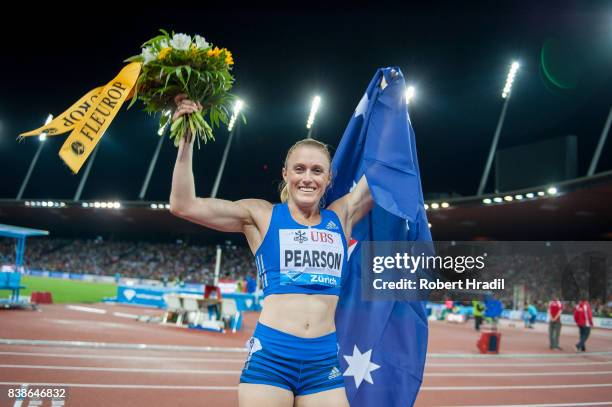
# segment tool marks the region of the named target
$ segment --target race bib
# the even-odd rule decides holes
[[[331,287],[340,287],[344,250],[341,235],[336,232],[325,230],[310,228],[308,229],[279,229],[280,257],[280,285],[321,285]]]

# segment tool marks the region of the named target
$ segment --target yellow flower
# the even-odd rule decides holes
[[[220,55],[221,51],[218,47],[216,47],[212,50],[207,51],[207,55],[209,56],[216,57]]]
[[[160,50],[158,57],[158,60],[162,60],[168,56],[168,55],[172,50],[172,48],[171,47],[167,47]]]
[[[228,65],[233,65],[234,63],[233,59],[232,54],[230,51],[225,48],[224,48],[221,50],[225,52],[225,63]]]
[[[194,44],[192,44],[190,48],[190,52],[191,56],[196,56],[198,53],[198,47]]]

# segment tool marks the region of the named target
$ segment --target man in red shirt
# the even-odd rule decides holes
[[[581,300],[575,309],[574,314],[574,319],[576,323],[579,328],[580,338],[579,342],[575,345],[576,351],[586,351],[585,345],[590,333],[592,325],[593,327],[592,310],[590,305],[587,300]]]
[[[558,349],[556,350],[563,350],[559,345],[559,340],[561,328],[561,317],[563,306],[556,296],[555,298],[549,304],[548,310],[549,326],[549,334],[550,350]]]

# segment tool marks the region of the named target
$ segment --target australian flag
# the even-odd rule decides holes
[[[326,198],[329,203],[349,192],[365,173],[375,205],[369,215],[353,227],[349,253],[349,272],[344,281],[336,316],[340,362],[345,381],[347,395],[351,406],[410,406],[414,404],[422,381],[427,348],[428,330],[425,303],[417,301],[361,301],[361,259],[359,241],[432,241],[425,212],[414,134],[407,110],[405,95],[405,82],[399,67],[379,69],[370,83],[347,127],[332,161],[333,181]],[[387,86],[382,89],[381,82],[384,76]]]

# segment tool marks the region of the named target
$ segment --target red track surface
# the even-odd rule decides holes
[[[123,349],[42,345],[0,345],[0,406],[19,406],[6,396],[9,388],[18,388],[27,382],[33,389],[36,383],[63,384],[69,388],[65,406],[233,406],[237,405],[237,384],[245,354],[229,348],[242,348],[254,329],[257,314],[247,314],[242,332],[221,334],[140,322],[114,314],[160,315],[160,311],[122,306],[98,304],[86,307],[106,310],[105,315],[70,309],[63,305],[42,306],[40,312],[10,310],[0,311],[0,339],[15,339],[99,342],[118,344],[139,344],[228,348],[217,352]],[[589,353],[576,355],[572,350],[578,334],[575,328],[563,327],[561,340],[562,352],[549,350],[543,324],[535,330],[507,327],[502,329],[502,355],[479,357],[475,345],[477,335],[470,326],[433,322],[430,326],[429,354],[423,386],[417,401],[416,406],[469,406],[549,404],[570,405],[607,402],[612,406],[612,354],[595,354],[590,352],[612,352],[612,331],[594,330],[588,343]],[[52,406],[47,399],[42,406]],[[29,405],[26,398],[21,407]]]

